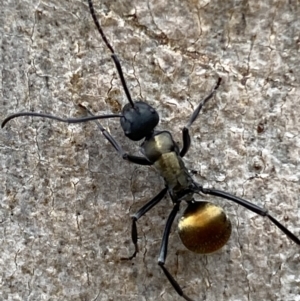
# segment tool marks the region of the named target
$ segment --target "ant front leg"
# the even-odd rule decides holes
[[[216,91],[219,87],[222,79],[220,78],[219,77],[217,83],[209,95],[201,101],[197,107],[192,114],[187,124],[183,129],[182,131],[183,147],[181,151],[180,152],[180,156],[183,157],[185,156],[189,149],[191,144],[191,139],[189,133],[189,129],[190,127],[197,118],[203,106],[204,105],[205,105],[207,101],[211,99],[216,92]]]
[[[95,120],[95,123],[96,121],[98,127],[103,135],[110,143],[115,149],[123,159],[135,164],[142,165],[152,165],[153,163],[149,161],[144,157],[131,155],[125,152],[121,146],[106,130],[100,123],[98,120]],[[82,105],[78,105],[82,108],[91,116],[95,116],[84,106]]]

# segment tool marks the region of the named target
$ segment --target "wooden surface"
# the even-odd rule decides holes
[[[159,128],[173,131],[175,141],[181,141],[181,130],[198,102],[211,90],[220,75],[223,81],[218,93],[206,106],[192,128],[192,147],[185,160],[187,167],[195,171],[195,180],[205,186],[225,190],[269,209],[275,217],[300,237],[299,166],[300,58],[299,54],[300,10],[298,1],[211,1],[130,1],[95,1],[95,8],[107,36],[119,56],[132,97],[146,100],[157,109],[161,117]],[[156,264],[164,224],[172,206],[168,198],[138,222],[140,253],[131,263],[119,260],[133,251],[130,237],[130,216],[163,188],[163,183],[153,168],[138,166],[124,162],[105,140],[94,123],[69,125],[41,119],[19,118],[0,131],[1,160],[0,203],[0,300],[111,300],[134,301],[181,300]],[[21,111],[47,112],[64,117],[83,115],[77,104],[86,104],[95,114],[118,112],[126,102],[114,65],[93,24],[86,1],[7,1],[2,5],[1,26],[1,120],[9,114]],[[232,219],[233,233],[229,242],[221,251],[209,256],[196,255],[186,250],[177,236],[175,224],[170,237],[167,266],[191,299],[227,301],[271,300],[300,301],[300,249],[268,221],[232,203],[211,197],[196,196],[197,200],[203,199],[221,204]],[[117,120],[107,120],[102,123],[128,151],[138,154],[138,144],[125,139]]]

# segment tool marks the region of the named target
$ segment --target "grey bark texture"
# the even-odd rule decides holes
[[[223,81],[216,95],[205,107],[192,127],[192,147],[185,159],[188,168],[195,171],[195,180],[205,186],[227,191],[266,208],[296,234],[300,237],[299,135],[300,117],[300,6],[299,1],[225,1],[221,0],[207,1],[117,1],[95,1],[95,8],[104,30],[120,59],[132,96],[148,102],[156,108],[161,117],[159,128],[172,131],[175,140],[181,142],[181,130],[199,101],[208,94],[220,75]],[[140,252],[131,262],[119,260],[133,252],[130,235],[131,215],[163,188],[163,182],[153,168],[138,166],[123,161],[101,134],[93,122],[80,125],[68,125],[48,120],[24,117],[11,121],[0,133],[1,144],[0,219],[0,300],[131,300],[181,300],[158,267],[157,258],[164,225],[172,206],[168,197],[138,222]],[[127,101],[108,50],[104,46],[91,18],[86,1],[16,1],[3,1],[1,8],[1,66],[0,81],[1,121],[8,115],[20,111],[46,112],[63,117],[84,115],[77,104],[84,104],[97,114],[117,113]],[[182,245],[176,232],[176,220],[170,236],[166,265],[189,297],[195,300],[242,301],[273,300],[300,301],[300,249],[269,221],[225,200],[196,195],[197,200],[206,200],[222,205],[232,220],[233,228],[232,237],[223,249],[209,256],[198,255],[190,252]],[[118,121],[110,119],[102,123],[127,150],[138,155],[138,145],[125,138]]]

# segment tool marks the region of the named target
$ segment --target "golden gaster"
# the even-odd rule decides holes
[[[205,254],[215,252],[225,245],[231,234],[231,223],[224,212],[222,208],[211,203],[207,202],[194,202],[189,204],[179,221],[178,227],[179,231],[179,235],[186,248],[196,253]]]

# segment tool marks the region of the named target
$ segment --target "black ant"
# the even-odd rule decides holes
[[[120,62],[113,48],[108,41],[99,23],[91,0],[88,0],[90,12],[94,22],[105,44],[110,51],[128,101],[122,110],[122,114],[117,114],[94,116],[89,110],[82,106],[90,116],[78,119],[72,118],[60,118],[52,115],[30,112],[21,112],[8,116],[2,123],[3,128],[10,119],[22,116],[31,116],[48,118],[67,123],[78,123],[95,120],[102,133],[123,159],[139,165],[153,165],[164,179],[165,187],[159,193],[132,216],[132,227],[131,236],[135,249],[132,255],[125,259],[132,260],[138,253],[138,244],[137,221],[164,198],[164,196],[168,193],[173,203],[173,207],[168,217],[164,231],[158,259],[158,264],[177,293],[186,300],[191,301],[193,300],[185,295],[181,287],[165,266],[165,262],[167,254],[168,240],[172,224],[178,212],[182,200],[187,203],[187,207],[179,221],[179,235],[184,245],[193,252],[204,254],[213,252],[221,248],[229,239],[231,232],[231,224],[221,207],[208,202],[196,201],[192,195],[197,194],[207,194],[223,198],[239,204],[261,216],[266,217],[299,246],[300,240],[276,219],[269,214],[267,210],[252,203],[223,191],[205,188],[193,180],[182,159],[189,150],[191,143],[189,129],[197,118],[202,108],[215,94],[221,83],[221,78],[218,78],[217,83],[208,96],[200,102],[182,131],[183,146],[180,150],[169,131],[159,131],[155,130],[159,120],[159,116],[156,110],[148,104],[142,101],[133,101],[124,78]],[[142,140],[141,149],[143,156],[134,156],[125,152],[119,144],[105,129],[97,120],[106,118],[120,118],[120,123],[126,137],[134,141]]]

